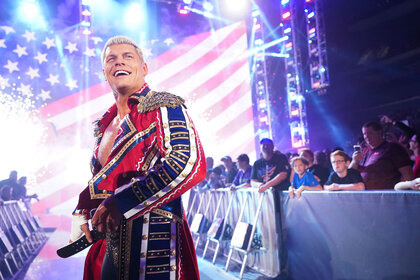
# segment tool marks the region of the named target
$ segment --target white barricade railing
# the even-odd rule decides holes
[[[199,249],[204,248],[203,257],[205,257],[208,251],[213,251],[213,263],[215,263],[217,256],[222,257],[225,262],[225,268],[227,271],[230,261],[232,260],[242,265],[239,278],[242,278],[245,265],[267,276],[272,277],[279,275],[280,271],[278,252],[278,238],[276,230],[276,221],[273,194],[270,190],[261,195],[256,189],[250,188],[236,190],[235,192],[228,189],[220,189],[208,191],[200,193],[195,189],[191,189],[190,200],[187,216],[190,223],[193,236],[195,236],[195,246]],[[231,239],[226,237],[232,234],[238,222],[242,222],[250,224],[251,234],[249,241],[243,248],[237,248],[231,245]],[[222,231],[218,238],[211,237],[207,236],[207,231],[216,217],[218,219],[223,218]],[[196,222],[196,214],[203,214],[202,223],[198,226]],[[253,242],[254,236],[261,241],[259,246],[251,246]]]
[[[45,242],[47,238],[36,217],[33,217],[30,212],[22,202],[14,201],[8,201],[1,205],[0,206],[0,279],[11,279],[15,277],[23,267],[26,264],[32,260]]]

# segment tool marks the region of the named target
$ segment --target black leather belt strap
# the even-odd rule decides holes
[[[85,235],[81,237],[75,241],[57,250],[57,255],[63,258],[66,258],[71,256],[87,248],[94,243],[102,239],[106,238],[106,233],[102,233],[98,232],[95,228],[91,232],[91,234],[93,239],[93,243],[89,243]]]

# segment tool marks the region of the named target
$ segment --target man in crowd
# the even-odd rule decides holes
[[[232,189],[236,189],[244,187],[250,187],[251,175],[252,167],[249,163],[249,158],[246,154],[242,154],[238,156],[237,160],[239,168],[239,170],[234,179],[232,185]]]
[[[116,102],[96,123],[96,145],[91,163],[93,176],[85,190],[80,194],[78,204],[73,214],[71,241],[75,241],[83,230],[89,242],[93,240],[87,222],[90,212],[96,209],[92,222],[99,232],[107,232],[107,239],[96,242],[89,251],[85,264],[84,279],[199,279],[196,257],[194,247],[187,222],[185,218],[180,197],[183,193],[204,179],[206,172],[205,156],[195,128],[186,112],[183,99],[169,93],[152,91],[144,81],[149,69],[143,58],[142,51],[134,41],[126,37],[118,36],[112,38],[105,44],[102,54],[103,73],[113,92]]]
[[[290,166],[287,159],[285,155],[284,155],[279,152],[274,152],[274,145],[272,139],[265,138],[260,141],[260,145],[262,154],[262,158],[259,159],[254,163],[251,174],[251,186],[258,188],[260,192],[264,192],[268,189],[272,188],[279,191],[286,190],[288,189],[290,183],[288,179],[290,171]]]
[[[366,189],[393,189],[396,183],[403,181],[411,181],[413,178],[413,172],[410,165],[411,164],[409,156],[405,149],[399,143],[388,142],[383,139],[383,131],[381,125],[377,122],[369,122],[363,125],[362,130],[363,136],[367,146],[363,151],[355,151],[353,154],[353,160],[350,167],[359,170],[365,184]]]
[[[313,174],[318,181],[323,186],[328,178],[329,174],[330,174],[329,169],[323,166],[318,164],[314,164],[314,155],[313,151],[309,148],[305,148],[300,151],[300,156],[306,158],[308,161],[308,171]]]
[[[325,185],[324,184],[324,189],[329,191],[350,190],[365,190],[365,186],[362,178],[359,171],[349,167],[351,160],[350,158],[344,151],[338,150],[331,154],[331,161],[334,171],[330,175]]]
[[[225,167],[225,176],[224,174],[225,180],[225,184],[230,184],[234,181],[235,177],[238,172],[238,170],[236,164],[233,162],[231,157],[230,156],[226,156],[221,159],[222,162]]]

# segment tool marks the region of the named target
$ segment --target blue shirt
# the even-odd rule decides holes
[[[244,172],[241,170],[237,173],[233,181],[233,184],[236,186],[241,185],[245,183],[250,183],[251,178],[251,174],[252,166],[251,166]]]
[[[292,183],[291,185],[297,189],[298,188],[302,186],[313,187],[315,187],[319,185],[319,183],[312,173],[311,173],[307,171],[306,172],[302,178],[299,178],[299,176],[296,172],[293,177]]]

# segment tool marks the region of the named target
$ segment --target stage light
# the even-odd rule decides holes
[[[30,24],[32,28],[46,28],[46,23],[42,15],[40,7],[38,2],[34,0],[23,0],[18,7],[17,13],[18,15],[18,19],[22,21],[23,22]]]
[[[291,32],[291,28],[289,27],[285,29],[284,30],[284,34],[290,33]]]
[[[92,34],[91,30],[87,29],[85,29],[81,32],[85,35],[91,35]]]
[[[84,16],[91,16],[91,12],[88,10],[83,10],[81,14]]]
[[[254,18],[260,15],[260,11],[259,10],[256,10],[252,11],[252,17],[254,17]]]
[[[313,88],[316,88],[320,86],[320,82],[316,82],[313,84]]]
[[[291,14],[290,11],[286,11],[288,12],[283,13],[282,18],[285,20],[289,18],[290,18]]]
[[[256,41],[255,39],[255,45],[258,45],[259,46],[263,44],[265,42],[261,39],[257,39]]]
[[[86,27],[90,27],[91,23],[87,21],[86,22],[85,20],[81,22],[81,25]]]
[[[145,13],[144,9],[140,3],[131,3],[126,9],[124,20],[125,24],[127,27],[131,27],[133,29],[138,29],[141,24],[145,22]]]
[[[224,0],[220,2],[220,10],[224,17],[231,19],[242,19],[249,15],[251,6],[250,0]]]
[[[315,14],[316,13],[312,12],[308,14],[307,18],[312,18]]]
[[[185,15],[189,13],[189,11],[187,9],[183,8],[181,10],[180,8],[178,12],[180,13],[178,14],[182,14]]]
[[[183,2],[187,5],[191,4],[192,2],[192,0],[183,0]]]
[[[288,49],[290,49],[293,45],[293,43],[291,42],[289,42],[285,44],[285,48]]]
[[[315,32],[316,28],[314,27],[310,29],[309,28],[308,34],[311,34]]]
[[[289,3],[289,0],[282,0],[281,3],[282,5],[286,5],[285,4]]]
[[[214,7],[213,6],[210,2],[206,1],[202,3],[202,5],[204,9],[205,10],[209,12],[213,11]]]

